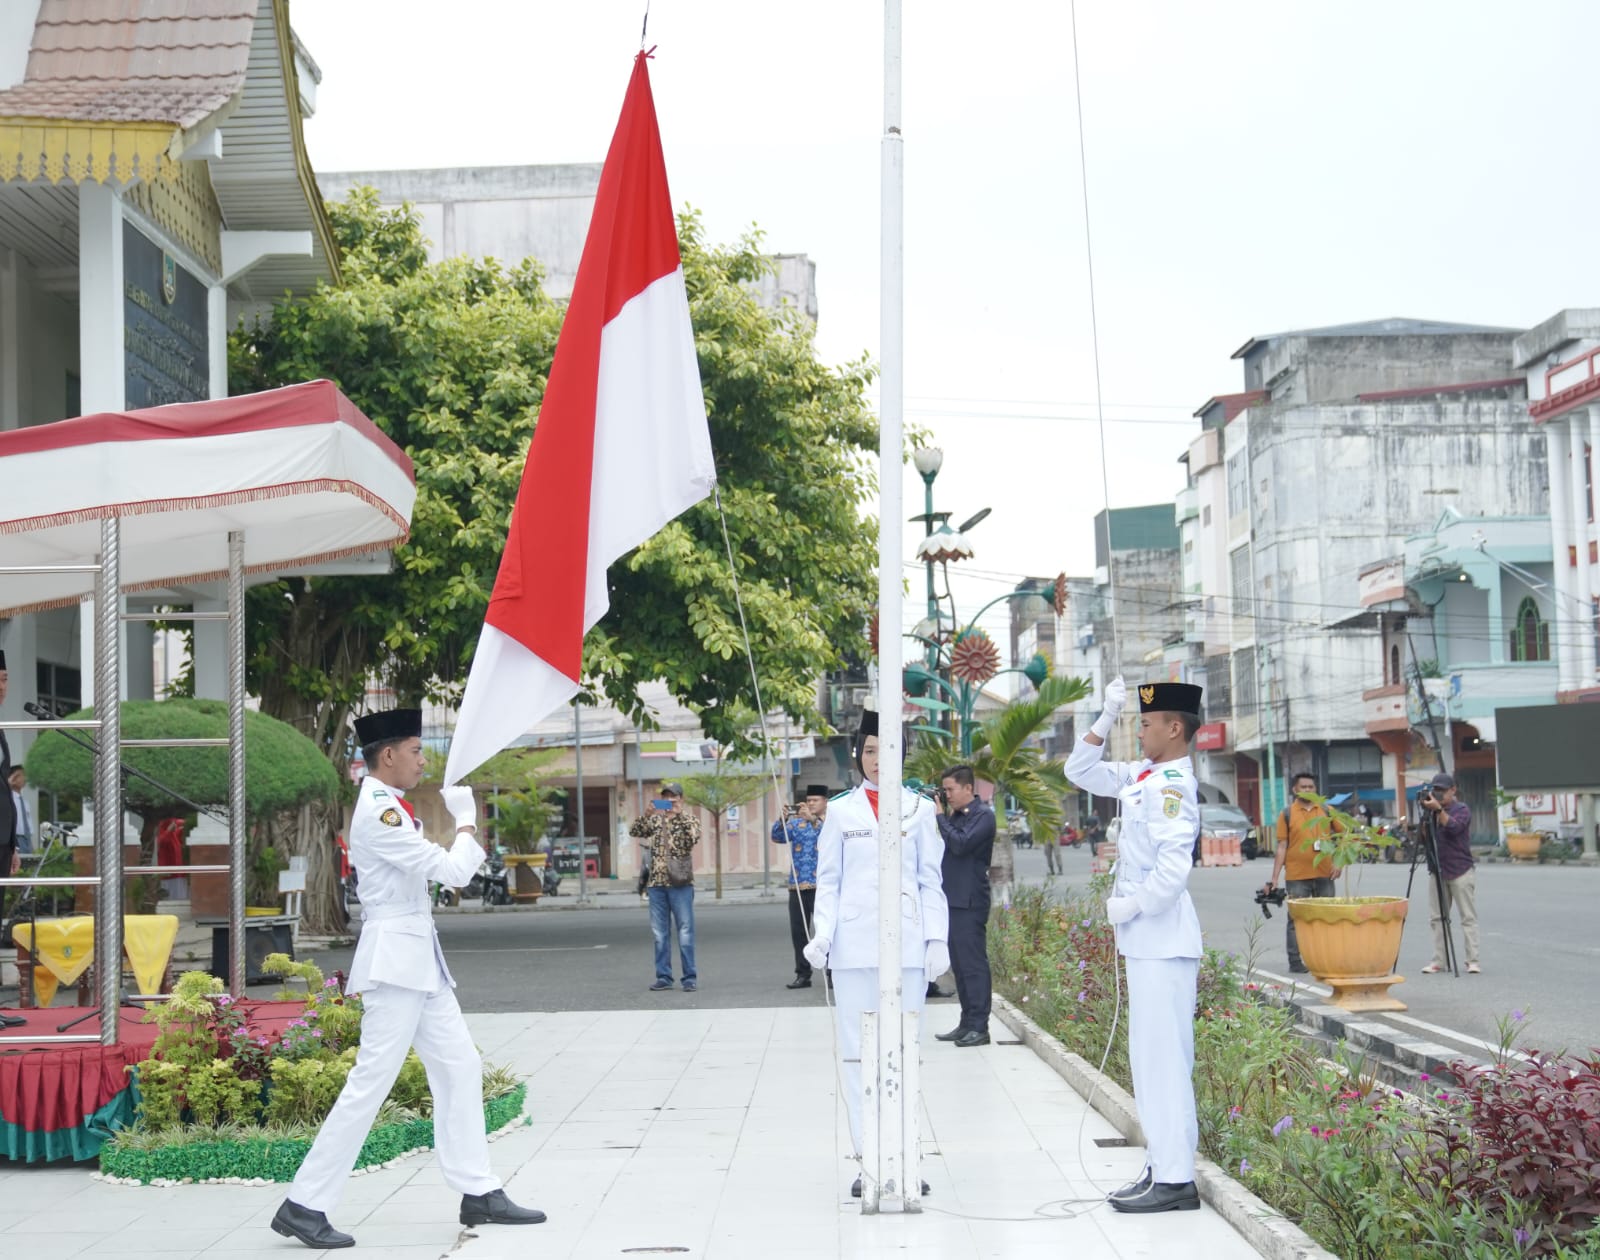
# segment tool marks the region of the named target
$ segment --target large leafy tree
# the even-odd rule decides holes
[[[237,331],[230,345],[230,388],[237,394],[319,376],[331,379],[412,457],[419,495],[410,536],[387,577],[296,578],[260,588],[250,594],[250,684],[266,711],[297,725],[338,760],[348,713],[376,674],[404,701],[458,697],[496,573],[511,508],[554,351],[563,308],[545,293],[534,262],[508,270],[492,260],[427,261],[418,218],[409,208],[385,210],[370,189],[328,207],[344,261],[344,285],[276,305],[271,319]],[[835,371],[818,361],[809,328],[796,314],[762,308],[752,288],[770,265],[754,232],[731,247],[708,246],[697,215],[679,220],[685,272],[728,529],[765,704],[814,726],[814,678],[848,653],[861,654],[873,583],[873,527],[861,507],[875,488],[866,456],[877,440],[866,397],[871,372],[863,361]],[[751,740],[733,714],[753,698],[718,510],[709,501],[694,508],[611,568],[611,611],[585,642],[585,670],[595,687],[638,720],[649,723],[638,688],[657,678],[701,714],[708,736],[746,751]]]

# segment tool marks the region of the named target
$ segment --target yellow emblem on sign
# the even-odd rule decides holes
[[[1140,687],[1139,692],[1142,702],[1146,704],[1153,703],[1155,698],[1155,687],[1151,685]]]
[[[398,810],[391,808],[383,810],[380,816],[380,821],[389,826],[402,826],[402,817]]]

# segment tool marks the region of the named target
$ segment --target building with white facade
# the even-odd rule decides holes
[[[1596,451],[1600,451],[1600,322],[1600,309],[1566,309],[1515,340],[1514,361],[1526,380],[1527,409],[1541,437],[1549,474],[1549,506],[1554,575],[1557,690],[1561,701],[1600,701],[1600,550],[1596,526]]]
[[[227,330],[240,313],[338,277],[338,259],[302,137],[302,122],[314,109],[320,71],[289,28],[287,0],[215,0],[187,15],[180,6],[152,3],[84,5],[80,0],[10,0],[0,8],[0,430],[26,427],[91,413],[228,396]],[[20,720],[25,701],[65,710],[92,703],[93,664],[85,660],[92,603],[14,616],[0,624],[11,679],[3,716]],[[195,693],[212,699],[226,696],[224,624],[196,624]],[[151,627],[137,621],[125,627],[123,696],[151,699],[155,685]],[[127,600],[133,612],[172,605],[221,610],[225,594],[220,583],[143,593]],[[19,761],[32,737],[19,731],[10,740]],[[371,563],[355,563],[336,571],[370,571]]]
[[[1467,516],[1541,516],[1548,509],[1544,449],[1527,421],[1524,382],[1512,363],[1517,330],[1390,319],[1252,338],[1234,354],[1243,368],[1244,393],[1214,399],[1201,409],[1202,433],[1188,453],[1190,481],[1177,506],[1194,553],[1186,558],[1185,669],[1203,668],[1209,730],[1201,744],[1205,774],[1226,783],[1230,758],[1236,800],[1252,817],[1277,813],[1290,774],[1310,769],[1326,793],[1393,787],[1394,769],[1368,737],[1364,693],[1382,673],[1382,639],[1374,622],[1362,621],[1357,579],[1375,559],[1402,553],[1405,539],[1432,528],[1447,507]]]

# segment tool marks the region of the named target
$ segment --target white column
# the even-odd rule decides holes
[[[1600,407],[1589,407],[1588,412],[1588,441],[1590,448],[1590,475],[1595,501],[1595,521],[1584,525],[1582,532],[1587,536],[1600,540]],[[1589,570],[1591,584],[1595,594],[1600,594],[1600,567],[1591,566]],[[1600,660],[1596,660],[1596,671],[1586,681],[1591,685],[1600,679]],[[1589,637],[1593,643],[1595,636],[1592,632]]]
[[[1555,419],[1544,425],[1550,498],[1551,536],[1555,594],[1552,611],[1552,654],[1557,667],[1558,691],[1572,690],[1575,665],[1574,650],[1577,611],[1573,593],[1573,574],[1568,565],[1568,548],[1572,541],[1568,513],[1570,481],[1567,471],[1566,419]]]
[[[220,399],[228,396],[227,343],[228,324],[227,317],[227,296],[225,286],[213,284],[208,290],[208,328],[210,399]]]
[[[1568,612],[1576,627],[1575,642],[1575,686],[1593,686],[1597,667],[1593,626],[1593,601],[1595,590],[1588,555],[1588,534],[1585,485],[1585,442],[1588,430],[1581,412],[1572,416],[1569,428],[1570,486],[1569,519],[1571,523],[1570,531],[1577,549],[1574,588],[1579,607],[1574,609],[1569,603]]]
[[[83,414],[125,409],[124,286],[122,205],[113,188],[87,180],[79,185],[79,365]]]

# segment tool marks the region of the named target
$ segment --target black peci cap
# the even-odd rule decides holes
[[[418,709],[395,709],[356,717],[354,721],[357,738],[362,747],[394,740],[420,737],[422,732],[422,711]]]
[[[7,670],[5,655],[3,649],[0,649],[0,670]]]
[[[805,797],[818,796],[831,796],[832,792],[829,788],[823,785],[812,784],[807,786],[804,793]]]
[[[1141,713],[1169,712],[1200,717],[1202,688],[1191,684],[1171,683],[1142,684],[1138,689]]]

